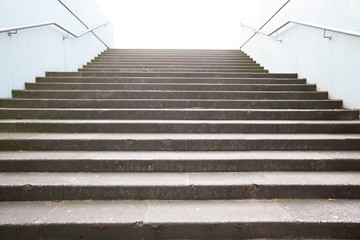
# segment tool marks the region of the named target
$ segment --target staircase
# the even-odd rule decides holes
[[[230,239],[253,238],[360,238],[360,126],[358,110],[342,109],[342,100],[329,100],[327,92],[316,91],[316,86],[298,78],[296,74],[270,73],[243,52],[236,50],[130,50],[108,49],[77,72],[47,72],[45,77],[38,77],[35,83],[26,83],[26,90],[13,90],[13,99],[0,99],[0,239]]]

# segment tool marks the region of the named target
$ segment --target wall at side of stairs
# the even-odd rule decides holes
[[[6,33],[0,33],[0,98],[6,98],[11,97],[11,89],[24,89],[24,82],[34,82],[36,76],[44,76],[45,71],[74,71],[107,48],[92,34],[88,33],[78,39],[71,37],[63,39],[65,33],[56,27],[50,26],[43,27],[18,31],[18,33],[9,37]],[[4,0],[0,2],[0,28],[31,24],[45,22],[56,22],[68,29],[75,34],[88,30],[75,17],[56,0]],[[93,0],[84,0],[80,1],[62,0],[89,28],[107,21],[100,9]],[[113,47],[113,32],[111,24],[93,30],[109,47]]]
[[[330,99],[344,99],[344,107],[349,108],[360,108],[360,38],[332,32],[325,33],[332,36],[331,40],[323,38],[323,31],[319,29],[315,29],[296,25],[288,25],[279,32],[279,38],[282,39],[282,43],[276,41],[276,38],[271,38],[258,34],[242,49],[252,57],[267,68],[272,72],[298,72],[300,77],[306,77],[308,82],[318,84],[318,90],[329,91]],[[267,34],[289,20],[296,20],[360,32],[360,1],[356,0],[293,0],[263,29]],[[257,15],[259,20],[252,25],[258,29],[286,0],[276,0],[272,1],[264,0],[259,0],[259,7]],[[243,43],[253,34],[252,30],[241,28],[241,43]]]

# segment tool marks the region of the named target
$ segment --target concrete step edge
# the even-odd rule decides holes
[[[3,221],[0,226],[3,238],[32,239],[61,237],[68,239],[107,239],[111,240],[118,239],[168,238],[179,239],[204,239],[275,238],[335,238],[342,239],[349,238],[356,239],[360,234],[360,223],[359,214],[353,209],[358,209],[360,205],[359,200],[295,200],[235,200],[213,201],[71,201],[49,202],[26,202],[0,203],[0,211],[4,213]]]
[[[129,134],[122,134],[76,133],[56,133],[52,134],[48,133],[4,133],[0,135],[0,151],[6,151],[25,150],[36,151],[42,150],[49,151],[75,151],[73,150],[86,151],[92,150],[99,151],[201,151],[207,151],[211,150],[218,151],[250,151],[254,150],[265,151],[274,151],[285,150],[289,151],[298,150],[360,150],[360,134],[188,134],[167,134],[163,133],[159,134],[154,133],[148,134],[133,133]]]
[[[199,121],[184,120],[180,121],[158,120],[157,121],[151,120],[129,120],[125,121],[113,120],[51,120],[0,120],[0,132],[43,132],[52,133],[56,132],[63,133],[114,133],[275,133],[279,134],[298,133],[360,133],[360,121],[318,121],[320,122],[313,121],[309,122],[303,121],[208,121]]]
[[[50,156],[48,152],[30,152],[22,151],[20,152],[0,152],[0,167],[3,172],[236,172],[259,171],[360,171],[360,152],[356,151],[313,151],[297,152],[299,151],[267,152],[260,151],[252,152],[218,152],[214,151],[206,152],[93,152],[53,152]]]
[[[268,199],[281,198],[285,199],[298,198],[308,198],[358,199],[360,195],[360,172],[300,172],[283,172],[181,172],[177,173],[159,172],[148,172],[144,173],[138,172],[126,173],[120,172],[94,173],[64,172],[58,173],[54,172],[44,173],[39,172],[27,173],[2,173],[0,177],[0,201],[84,200],[111,200],[134,199],[143,200],[147,199],[162,200],[188,200],[243,199]]]

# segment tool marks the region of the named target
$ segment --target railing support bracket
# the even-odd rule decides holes
[[[8,31],[7,33],[10,38],[13,34],[17,34],[17,30],[11,30],[13,31]]]
[[[323,36],[323,38],[325,38],[329,40],[333,39],[332,38],[332,37],[331,33],[330,35],[326,35],[326,31],[328,30],[324,29]]]
[[[282,39],[279,38],[279,35],[277,31],[276,37],[276,41],[277,41],[281,43],[282,43]]]

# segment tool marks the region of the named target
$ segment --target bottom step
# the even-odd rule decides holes
[[[2,239],[120,239],[185,239],[189,238],[204,239],[273,238],[360,238],[360,200],[336,200],[330,199],[328,200],[263,200],[187,201],[76,201],[54,202],[0,202],[0,235]]]

